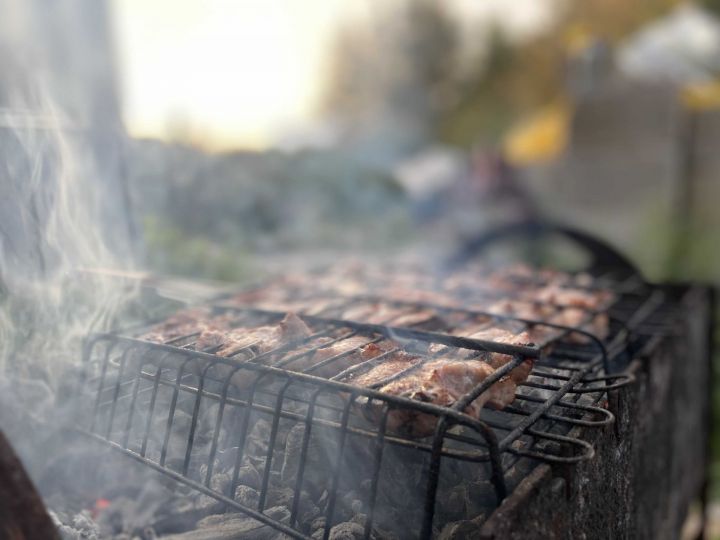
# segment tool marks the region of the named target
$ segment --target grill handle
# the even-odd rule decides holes
[[[588,271],[593,274],[599,274],[609,271],[620,271],[630,276],[641,276],[640,272],[630,260],[608,244],[589,234],[560,224],[544,221],[536,221],[532,220],[514,223],[498,227],[484,233],[466,242],[460,252],[448,262],[451,267],[456,267],[466,263],[480,254],[494,244],[511,241],[516,238],[537,239],[559,236],[567,238],[590,255],[592,260]]]

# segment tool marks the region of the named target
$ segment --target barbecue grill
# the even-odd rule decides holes
[[[383,271],[360,273],[364,292],[348,294],[317,286],[292,288],[280,281],[263,284],[265,288],[287,287],[287,296],[313,334],[258,354],[250,345],[221,358],[212,350],[194,350],[195,334],[182,335],[162,344],[141,338],[151,324],[90,337],[84,349],[84,375],[78,390],[78,431],[185,486],[195,495],[217,503],[212,508],[238,511],[292,538],[329,538],[337,527],[351,527],[362,538],[511,536],[533,526],[521,511],[551,501],[570,516],[578,510],[569,503],[557,504],[557,488],[536,502],[528,500],[530,490],[560,476],[571,491],[574,470],[606,464],[611,440],[626,444],[634,412],[635,378],[645,381],[636,359],[651,357],[679,342],[693,341],[679,349],[688,354],[684,368],[693,377],[673,380],[700,397],[685,406],[688,421],[707,437],[708,403],[705,385],[694,391],[691,383],[710,379],[708,367],[711,294],[706,289],[656,286],[644,282],[628,262],[601,243],[579,239],[595,256],[593,281],[572,277],[568,286],[611,292],[613,300],[598,310],[587,309],[582,325],[568,326],[461,307],[383,297]],[[469,357],[489,351],[513,358],[450,408],[381,392],[386,380],[369,387],[352,385],[352,376],[382,362],[388,353],[343,370],[329,379],[319,375],[323,368],[356,351],[352,349],[324,360],[302,363],[321,347],[360,337],[362,344],[388,342],[425,363],[441,354]],[[465,413],[466,406],[529,358],[535,363],[529,378],[518,386],[515,402],[501,410],[484,409],[479,419]],[[459,337],[456,331],[477,324],[511,324],[543,329],[547,338],[538,344],[518,345]],[[287,313],[240,303],[228,294],[205,305],[211,313],[228,315],[238,328],[277,322]],[[433,435],[419,438],[392,425],[396,411],[433,418]],[[342,319],[342,313],[365,306],[392,306],[394,316],[374,323]],[[691,337],[676,332],[684,323],[688,299],[704,304],[695,316],[700,325]],[[392,325],[398,314],[422,311],[438,314],[429,323],[412,327]],[[454,292],[465,299],[488,299],[499,293],[469,283]],[[599,311],[609,314],[609,335],[601,339],[586,328]],[[700,491],[703,473],[687,481],[680,506]],[[577,525],[563,513],[561,530],[546,529],[547,536],[571,536]],[[674,467],[706,460],[705,440]],[[435,278],[409,268],[433,289],[454,273]],[[516,278],[519,284],[541,285],[544,278],[540,274]],[[597,532],[628,532],[631,524],[625,523]],[[487,247],[489,238],[471,244],[474,250]],[[319,282],[332,270],[324,269],[315,274]],[[569,306],[552,305],[558,312]]]

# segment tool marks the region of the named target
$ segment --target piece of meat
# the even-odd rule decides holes
[[[360,303],[347,309],[343,310],[339,316],[341,319],[370,324],[379,324],[400,327],[414,326],[429,322],[436,317],[436,313],[432,310],[426,309],[413,309],[412,307],[391,305],[386,302],[379,301],[373,302]]]
[[[575,308],[564,308],[557,313],[550,321],[556,324],[576,328],[590,333],[602,341],[607,337],[609,330],[609,319],[606,313],[593,314],[583,309]],[[585,344],[591,340],[588,336],[576,332],[571,332],[565,339],[571,343]]]
[[[545,321],[557,311],[553,306],[544,305],[526,301],[507,299],[495,302],[486,309],[488,312],[500,315],[506,315],[523,319]]]
[[[207,328],[210,317],[210,308],[193,308],[180,311],[174,314],[161,323],[154,326],[147,332],[138,337],[141,339],[158,343],[165,343],[184,336],[195,334],[202,331]],[[228,322],[228,317],[218,319],[216,326],[227,326]]]
[[[202,331],[196,342],[196,349],[201,350],[210,346],[219,348],[213,354],[224,357],[236,354],[244,349],[250,349],[252,356],[268,352],[278,347],[282,344],[307,338],[311,335],[311,329],[296,315],[290,312],[279,323],[255,327],[242,327],[224,331],[219,331],[214,329]]]
[[[227,339],[227,332],[207,329],[202,331],[196,340],[195,345],[195,349],[201,351],[205,351],[223,346]]]
[[[593,310],[602,309],[612,296],[612,294],[604,291],[591,291],[564,287],[557,285],[551,284],[530,292],[531,299],[541,302],[558,305],[582,308]]]
[[[524,346],[532,345],[531,339],[527,332],[523,331],[516,333],[500,327],[491,327],[469,335],[469,339],[475,339],[513,345]],[[534,365],[534,360],[530,358],[525,358],[521,364],[511,370],[508,376],[517,383],[525,381],[529,375]],[[487,351],[480,354],[479,358],[486,362],[495,369],[498,369],[512,360],[512,355],[505,354]]]
[[[528,346],[533,344],[527,331],[522,330],[522,326],[510,329],[498,326],[484,327],[478,330],[466,327],[452,333],[466,338],[520,346]],[[468,357],[486,362],[494,369],[498,369],[512,360],[512,355],[489,351],[473,351],[467,354]],[[509,376],[517,383],[526,380],[534,365],[533,359],[527,357],[523,362],[510,371]],[[441,348],[435,344],[430,347],[430,353],[441,352]]]
[[[403,351],[394,354],[375,365],[365,372],[351,375],[343,381],[354,385],[366,387],[373,387],[379,385],[383,386],[391,376],[393,377],[405,370],[415,366],[421,362],[421,358],[407,353]]]
[[[453,307],[458,305],[458,300],[446,292],[430,289],[403,287],[388,285],[375,292],[379,296],[394,300],[405,302],[415,302],[433,304],[448,307]]]
[[[556,322],[552,319],[558,310],[552,306],[537,304],[529,302],[514,300],[502,300],[489,306],[486,311],[500,315],[514,317],[531,321]],[[541,325],[529,325],[526,330],[529,340],[536,344],[543,344],[560,335],[562,331],[558,329]]]
[[[437,359],[428,362],[420,367],[380,388],[381,392],[446,407],[452,407],[461,397],[474,389],[495,371],[488,363],[477,360],[461,360]],[[411,409],[393,408],[388,414],[388,429],[412,437],[426,437],[433,433],[438,420],[437,416]],[[514,400],[516,384],[511,377],[504,377],[499,380],[466,407],[464,412],[474,418],[479,418],[482,408],[487,405],[500,409],[506,406]],[[383,407],[375,401],[371,401],[363,408],[371,420],[378,421]]]
[[[333,360],[312,370],[309,374],[323,377],[330,378],[355,365],[379,355],[386,351],[391,346],[387,344],[381,346],[374,343],[367,343],[372,339],[365,336],[353,336],[321,347],[310,354],[283,365],[284,368],[297,371],[302,371],[314,365],[327,360]]]
[[[604,339],[608,332],[608,318],[606,314],[600,313],[594,315],[584,307],[564,307],[559,309],[550,305],[533,303],[515,300],[504,300],[490,306],[487,311],[504,315],[508,315],[529,320],[535,320],[580,329],[590,332],[600,339]],[[532,341],[538,344],[544,344],[556,338],[562,334],[563,330],[541,325],[532,325],[527,331]],[[588,337],[575,332],[568,335],[565,339],[574,343],[587,343]]]

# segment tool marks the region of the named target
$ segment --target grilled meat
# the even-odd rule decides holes
[[[511,316],[534,321],[540,321],[557,325],[581,329],[589,332],[603,340],[607,335],[608,329],[608,316],[603,313],[593,313],[584,308],[576,307],[566,307],[558,308],[551,305],[511,300],[505,300],[492,304],[487,310],[488,312]],[[564,330],[539,324],[530,326],[527,331],[533,342],[542,345],[559,336]],[[585,336],[574,332],[568,335],[566,339],[571,342],[584,343],[589,339]]]
[[[475,332],[467,335],[468,338],[513,345],[524,346],[531,345],[531,338],[527,332],[514,333],[505,329],[497,327],[492,327]],[[486,362],[496,370],[513,360],[511,355],[488,351],[480,352],[478,358]],[[509,377],[517,383],[525,381],[529,375],[534,364],[533,360],[528,358],[510,372]]]
[[[416,366],[421,362],[421,358],[407,353],[403,351],[390,357],[378,363],[365,372],[358,375],[353,375],[343,381],[355,385],[367,387],[379,388],[390,382],[389,379],[394,378],[407,370]]]
[[[427,362],[419,367],[379,388],[381,392],[446,407],[452,407],[461,397],[474,389],[496,371],[488,363],[478,360],[453,360],[441,358]],[[388,429],[413,437],[426,437],[433,433],[438,420],[438,416],[409,409],[395,408],[388,413]],[[483,407],[487,405],[500,409],[506,406],[514,400],[516,382],[510,377],[502,377],[465,408],[464,412],[474,418],[478,418]],[[382,406],[373,401],[363,408],[372,421],[378,421],[382,412]],[[411,365],[412,359],[396,360],[394,368]]]
[[[236,327],[231,314],[212,317],[207,309],[185,310],[152,329],[144,338],[164,342],[181,336],[196,335],[195,348],[218,355],[338,380],[358,386],[376,389],[381,392],[449,408],[513,360],[513,355],[489,351],[462,350],[435,343],[409,353],[391,339],[378,339],[356,334],[313,337],[313,330],[295,313],[401,327],[424,326],[471,339],[522,346],[534,343],[548,347],[564,330],[541,324],[526,323],[511,318],[542,322],[586,330],[603,339],[608,333],[608,317],[602,312],[612,299],[613,293],[588,289],[586,283],[559,272],[540,272],[524,267],[511,268],[502,272],[464,272],[439,280],[429,279],[418,271],[394,276],[351,266],[323,278],[324,292],[318,291],[316,277],[311,274],[294,274],[278,281],[273,285],[237,295],[232,302],[289,313],[281,322]],[[528,378],[533,366],[532,359],[527,359],[496,380],[462,411],[477,419],[485,406],[501,409],[514,400],[516,387]],[[388,411],[388,429],[415,437],[431,435],[438,421],[435,415],[396,407]],[[358,399],[369,418],[377,422],[384,406],[378,401]],[[260,376],[248,369],[238,372],[236,384],[244,388],[255,384]],[[492,314],[469,319],[467,312],[451,308],[464,308]],[[583,343],[588,338],[574,331],[564,339]],[[374,299],[346,296],[353,294],[372,294]],[[428,307],[414,306],[410,303],[425,303]],[[395,301],[374,300],[375,296]]]
[[[228,328],[231,322],[231,317],[228,315],[221,316],[210,319],[210,309],[202,307],[183,310],[178,312],[171,316],[163,322],[153,327],[147,332],[140,336],[141,339],[158,343],[165,343],[182,337],[199,333],[209,328],[221,329]]]
[[[311,353],[289,363],[284,367],[297,371],[306,370],[317,364],[321,364],[307,372],[313,375],[330,378],[355,365],[380,355],[391,348],[389,344],[379,345],[375,343],[369,343],[369,338],[365,336],[353,336],[326,345],[322,345]]]
[[[234,355],[247,349],[252,355],[263,354],[276,348],[282,344],[303,339],[309,337],[312,333],[309,327],[295,314],[289,313],[279,323],[255,327],[241,327],[230,330],[218,329],[212,325],[212,319],[206,330],[202,331],[197,340],[195,346],[197,350],[215,349],[214,354],[225,357]]]
[[[361,374],[353,374],[343,381],[356,385],[375,388],[382,392],[447,407],[453,406],[460,398],[472,390],[512,359],[510,355],[487,351],[481,352],[474,351],[465,353],[465,358],[458,358],[458,350],[434,343],[427,351],[441,356],[423,362],[420,357],[401,351],[392,354]],[[463,411],[477,419],[485,404],[500,410],[513,401],[517,384],[527,379],[533,366],[532,360],[527,359],[495,382]],[[388,428],[409,436],[422,437],[431,435],[438,419],[434,415],[398,408],[388,412]],[[516,334],[506,329],[490,328],[465,330],[466,337],[510,344],[528,345],[529,335],[523,332]],[[383,407],[371,401],[363,409],[372,421],[378,421]]]

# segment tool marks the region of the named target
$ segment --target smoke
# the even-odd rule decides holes
[[[11,106],[0,110],[0,284],[0,379],[12,386],[30,414],[42,414],[40,409],[52,403],[63,373],[80,363],[81,341],[89,332],[108,329],[124,303],[132,294],[132,285],[93,276],[87,269],[128,267],[130,263],[126,258],[120,259],[112,249],[105,231],[114,227],[102,222],[101,202],[103,194],[91,153],[85,148],[83,134],[68,123],[40,85],[16,90],[3,96]],[[127,230],[117,223],[116,231]],[[27,399],[28,393],[40,399]]]

